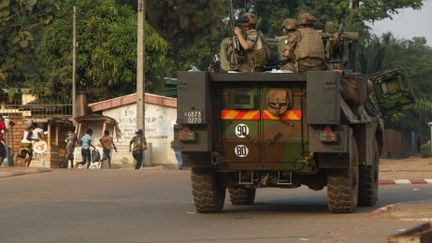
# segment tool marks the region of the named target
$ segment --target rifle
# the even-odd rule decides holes
[[[240,45],[239,41],[237,37],[233,32],[235,26],[234,23],[235,19],[234,18],[234,12],[233,7],[232,0],[229,1],[230,11],[230,15],[229,13],[230,20],[230,24],[232,35],[232,39],[233,53],[231,57],[231,63],[235,65],[237,65],[239,64],[239,60]]]
[[[215,54],[208,66],[208,71],[211,72],[220,72],[221,70],[221,64],[220,59],[218,54]]]
[[[344,31],[344,23],[342,22],[339,26],[339,27],[338,31],[339,35],[343,35],[342,34]]]

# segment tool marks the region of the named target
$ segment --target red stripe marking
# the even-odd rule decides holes
[[[282,115],[280,119],[283,120],[290,120],[288,114],[288,113],[287,111],[284,115],[283,113],[283,117]]]
[[[260,118],[260,112],[259,111],[255,111],[255,115],[253,116],[252,120],[259,120]]]
[[[266,120],[301,120],[301,110],[292,110],[288,111],[279,118],[279,119],[274,117],[268,110],[264,110],[263,113],[263,119]],[[289,113],[290,115],[290,113],[295,115],[297,117],[294,119],[290,119]]]
[[[221,118],[224,119],[225,119],[225,118],[230,111],[231,110],[222,110],[221,113]]]
[[[246,113],[243,111],[239,111],[235,117],[233,118],[236,119],[241,120],[244,116]]]
[[[422,179],[412,179],[410,180],[411,184],[426,184],[427,183],[426,180]]]
[[[396,184],[394,180],[380,180],[379,183],[381,185],[385,185]]]
[[[259,120],[261,116],[260,115],[260,111],[256,110],[245,111],[235,110],[222,110],[221,113],[221,119],[226,120]],[[233,115],[234,112],[234,117]]]

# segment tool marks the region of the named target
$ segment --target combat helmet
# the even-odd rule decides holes
[[[282,23],[282,27],[288,30],[295,30],[297,27],[297,21],[296,19],[289,18],[285,19]]]
[[[325,32],[329,33],[333,33],[337,31],[335,23],[331,21],[327,21],[325,24],[325,29],[324,27]]]
[[[299,24],[302,25],[313,25],[313,24],[315,21],[315,17],[311,15],[311,14],[307,12],[302,12],[304,13],[299,14],[298,20],[299,18]]]
[[[239,24],[243,26],[247,26],[256,25],[257,21],[257,16],[251,13],[244,13],[244,15],[243,13],[239,19]]]

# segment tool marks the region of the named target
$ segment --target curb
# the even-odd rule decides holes
[[[5,172],[0,172],[0,178],[4,178],[8,177],[24,175],[40,173],[47,172],[52,172],[52,170],[48,168],[34,168],[36,169],[31,169],[17,170]]]
[[[397,184],[401,185],[412,184],[432,184],[432,179],[396,179],[392,180],[380,180],[379,183],[381,185],[392,185]]]
[[[387,205],[377,209],[373,211],[368,214],[368,217],[375,217],[379,216],[384,213],[390,210],[396,206],[398,204],[389,204],[391,205]]]

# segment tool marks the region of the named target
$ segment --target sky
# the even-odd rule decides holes
[[[387,19],[382,21],[378,21],[371,25],[373,34],[374,33],[379,36],[383,33],[392,32],[394,36],[398,38],[411,39],[418,36],[424,36],[427,40],[427,44],[432,47],[432,0],[426,0],[423,2],[423,6],[420,10],[406,9],[400,9],[398,14],[393,15],[393,20]]]

